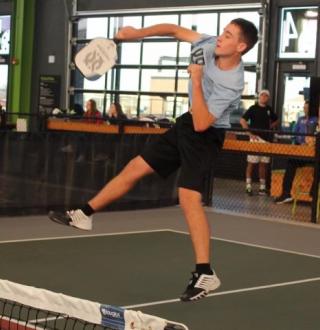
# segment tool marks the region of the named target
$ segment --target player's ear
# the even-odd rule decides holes
[[[242,54],[243,53],[244,53],[247,48],[248,47],[246,43],[241,41],[240,43],[239,41],[237,48],[238,52]]]

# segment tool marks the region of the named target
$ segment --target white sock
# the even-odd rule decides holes
[[[252,179],[250,178],[246,178],[246,188],[251,188]]]
[[[266,180],[264,179],[260,179],[260,188],[261,190],[265,190],[266,186]]]

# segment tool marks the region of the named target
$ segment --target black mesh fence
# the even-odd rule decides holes
[[[74,208],[84,204],[125,166],[130,159],[139,154],[146,143],[156,138],[156,134],[126,134],[126,123],[121,123],[117,133],[110,134],[81,132],[55,131],[46,130],[46,118],[36,117],[32,120],[36,129],[26,132],[17,132],[4,129],[0,130],[0,151],[2,156],[0,160],[0,215],[45,213],[50,209],[65,209]],[[205,204],[212,206],[218,211],[275,219],[285,219],[309,222],[316,222],[319,215],[318,190],[319,172],[319,134],[295,134],[290,132],[258,131],[251,130],[251,134],[241,129],[231,129],[227,134],[223,149],[207,181],[203,199]],[[136,209],[174,205],[178,203],[176,184],[178,175],[177,173],[164,180],[155,175],[145,178],[126,196],[109,206],[108,210]],[[252,167],[251,192],[247,191],[247,183],[248,160]],[[264,191],[261,191],[261,172],[265,172]],[[281,201],[280,197],[286,197],[287,201]]]
[[[153,139],[154,135],[99,134],[74,132],[52,132],[34,133],[0,132],[0,148],[2,156],[0,160],[0,214],[28,214],[43,213],[51,209],[61,209],[78,207],[85,203],[126,165],[128,161],[138,154],[147,141]],[[133,190],[120,200],[112,204],[108,209],[112,210],[127,209],[134,209],[172,205],[177,204],[176,173],[164,181],[156,175],[147,177],[137,184]]]

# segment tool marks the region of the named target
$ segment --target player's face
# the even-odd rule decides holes
[[[237,53],[240,54],[246,49],[246,45],[242,39],[241,36],[241,31],[239,27],[237,25],[230,23],[225,28],[223,32],[217,39],[217,44],[215,50],[215,54],[218,56],[229,56],[233,55]]]

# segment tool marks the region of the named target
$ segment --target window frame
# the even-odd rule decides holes
[[[140,45],[140,60],[138,64],[118,64],[108,74],[112,75],[112,80],[111,84],[114,88],[109,89],[107,85],[109,80],[105,78],[105,88],[101,90],[79,88],[74,86],[74,65],[71,63],[71,83],[69,88],[70,94],[70,104],[75,94],[90,93],[100,93],[104,94],[104,105],[103,114],[106,114],[107,99],[116,99],[120,94],[129,95],[137,95],[137,107],[136,116],[139,117],[140,113],[140,109],[141,97],[146,95],[153,96],[159,96],[163,98],[169,97],[173,97],[173,110],[172,117],[175,118],[177,114],[177,100],[183,98],[188,98],[188,93],[183,93],[178,91],[179,83],[179,72],[187,69],[188,65],[179,64],[179,53],[181,42],[175,40],[176,46],[176,63],[161,65],[144,64],[142,61],[143,55],[143,45],[152,42],[171,42],[175,39],[164,37],[148,38],[138,41]],[[155,15],[162,16],[168,14],[178,15],[178,24],[181,24],[181,16],[187,14],[207,14],[211,13],[217,15],[216,29],[219,33],[220,25],[220,16],[222,13],[235,12],[239,13],[244,12],[256,12],[261,19],[261,11],[260,13],[261,4],[253,4],[246,7],[242,5],[231,10],[226,7],[220,7],[215,6],[203,9],[191,8],[187,10],[183,9],[169,10],[163,10],[155,12],[151,10],[145,12],[137,11],[121,12],[114,11],[110,12],[84,13],[80,15],[73,17],[72,41],[73,47],[73,56],[74,54],[74,46],[88,43],[90,39],[77,38],[77,22],[82,19],[96,17],[108,17],[108,38],[110,34],[110,17],[120,17],[137,16],[141,17],[141,25],[143,28],[146,16]],[[175,87],[173,92],[153,92],[142,90],[141,85],[142,73],[144,69],[171,69],[175,71],[174,84]],[[122,69],[139,69],[139,75],[138,90],[132,91],[120,90],[118,71]],[[244,63],[245,70],[258,72],[260,67],[261,55],[261,45],[259,42],[257,57],[257,62]],[[257,93],[250,95],[242,95],[242,99],[255,99]],[[257,72],[256,81],[256,90],[257,90],[260,77]],[[259,31],[262,31],[261,20],[259,18]],[[138,43],[135,41],[126,41],[126,43]]]

